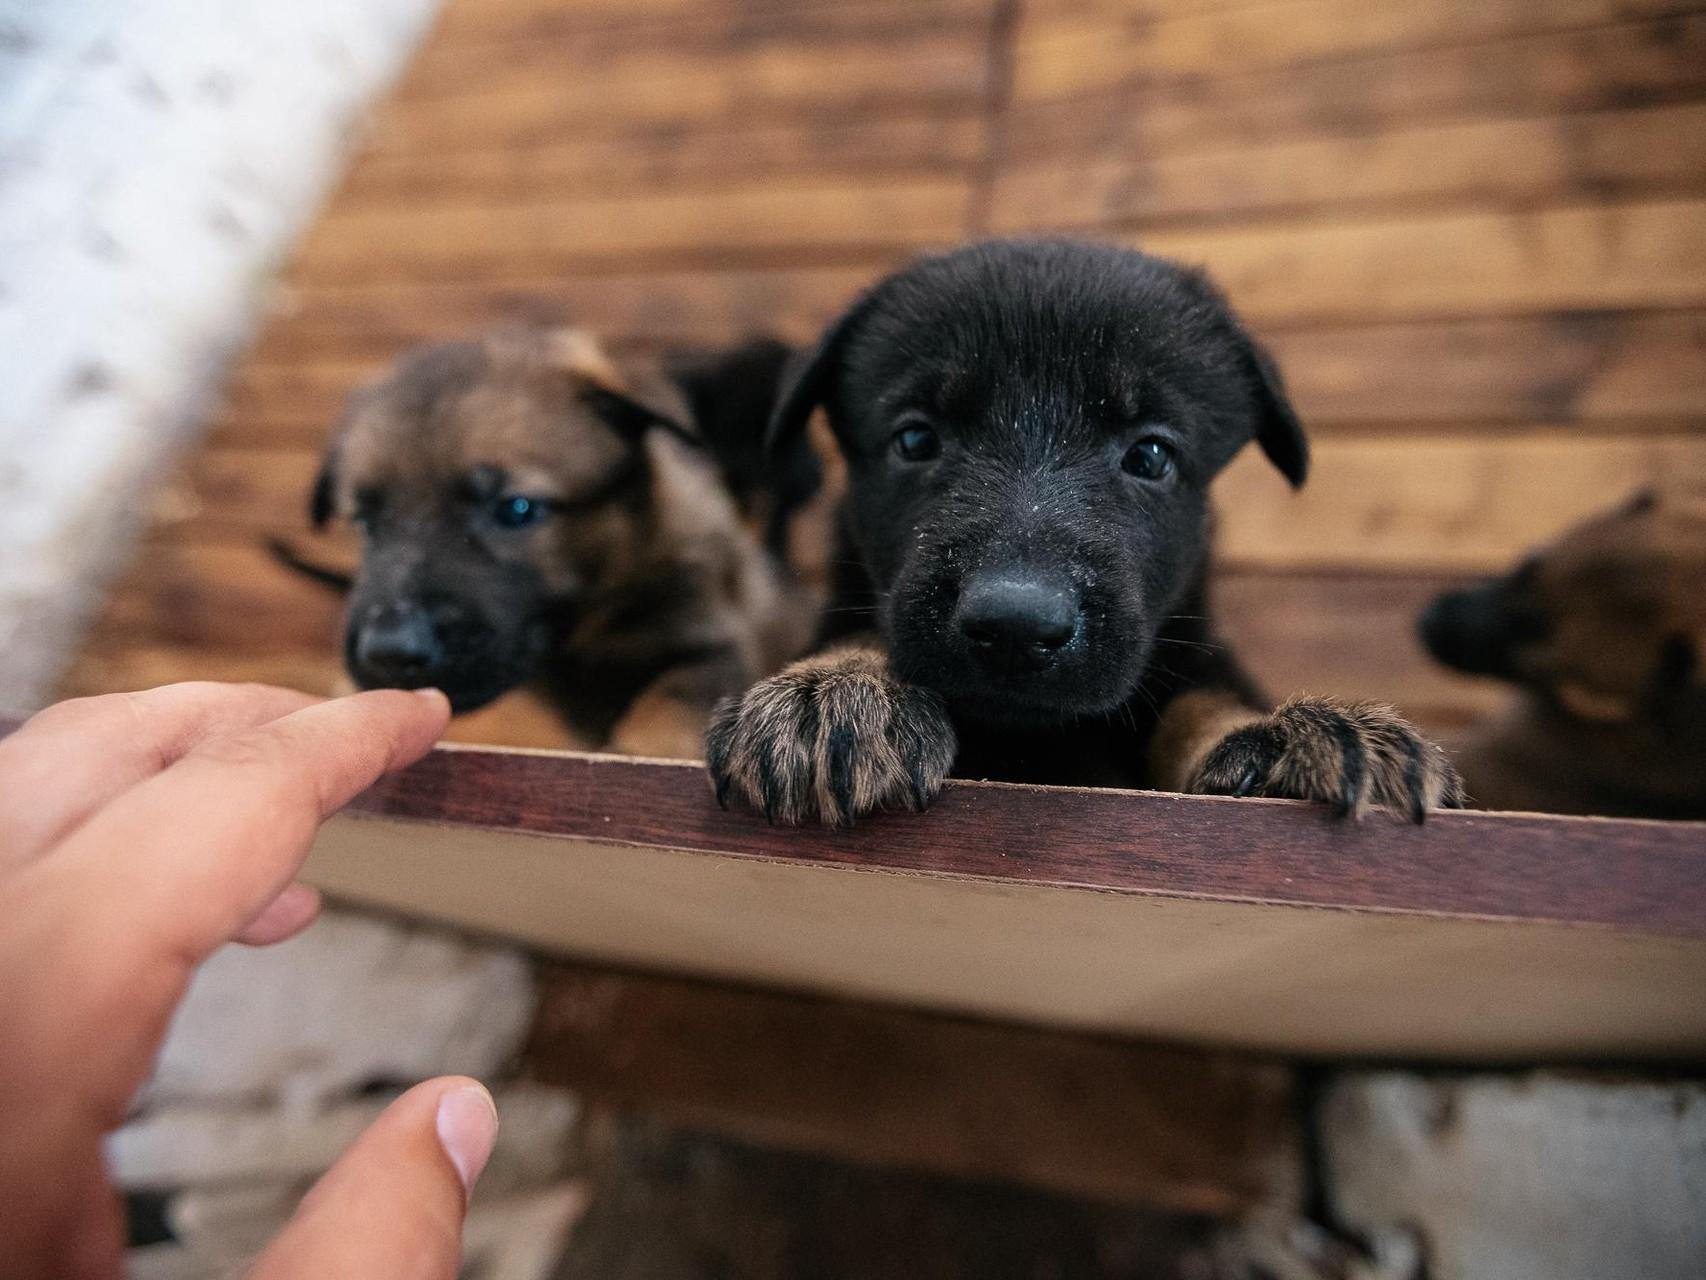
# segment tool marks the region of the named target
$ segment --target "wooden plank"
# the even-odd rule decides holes
[[[1287,1053],[1500,1061],[1698,1057],[1706,1048],[1706,852],[1698,825],[1466,813],[1435,814],[1426,825],[1336,822],[1321,808],[1287,802],[952,783],[927,813],[876,816],[851,833],[769,827],[749,813],[719,811],[698,768],[583,756],[443,750],[380,785],[321,833],[307,875],[336,896],[483,930],[583,959],[1038,1024]]]
[[[1532,203],[1637,194],[1685,194],[1698,191],[1706,163],[1706,104],[1690,103],[1635,111],[1594,112],[1533,118],[1457,121],[1155,155],[1142,153],[1049,159],[1003,167],[995,180],[990,227],[997,232],[1019,231],[1040,225],[1089,228],[1182,221],[1221,221],[1258,215],[1317,213],[1393,205]]]
[[[1254,449],[1245,451],[1215,483],[1220,556],[1230,565],[1253,566],[1488,572],[1506,568],[1522,553],[1643,486],[1706,478],[1706,446],[1689,437],[1620,437],[1558,431],[1476,441],[1457,438],[1404,437],[1321,440],[1315,448],[1311,481],[1296,494]]]
[[[635,1106],[686,1126],[849,1160],[1028,1185],[1069,1194],[1219,1216],[1296,1200],[1296,1105],[1289,1072],[1277,1064],[1218,1054],[1110,1041],[665,977],[551,963],[543,969],[540,1010],[522,1062],[525,1073],[600,1104]],[[785,1046],[786,1070],[777,1070],[779,1046]]]
[[[631,33],[637,28],[668,38],[671,31],[689,31],[695,40],[715,39],[719,29],[815,24],[821,29],[839,20],[868,22],[905,18],[907,8],[921,8],[937,18],[952,14],[978,15],[986,11],[989,0],[933,0],[929,6],[907,6],[892,0],[805,0],[804,4],[781,0],[644,0],[630,5],[626,0],[461,0],[447,7],[438,25],[436,46],[482,45],[497,42],[520,42],[604,31],[610,34]]]
[[[1250,316],[1272,323],[1515,313],[1624,306],[1698,306],[1706,294],[1706,205],[1677,200],[1548,209],[1530,213],[1476,213],[1161,232],[1125,238],[1160,254],[1207,264]],[[736,252],[818,254],[811,246],[853,246],[861,256],[898,254],[952,241],[967,189],[962,183],[931,182],[863,190],[826,186],[789,192],[520,206],[506,209],[407,209],[326,219],[314,237],[295,278],[313,284],[461,282],[502,286],[535,263],[542,274],[595,265],[636,273],[637,256],[661,252],[703,258],[708,244],[724,243],[720,257]],[[789,222],[773,239],[767,238],[766,209]]]
[[[580,264],[627,255],[675,253],[703,262],[736,250],[809,252],[837,246],[884,250],[946,244],[959,236],[969,187],[964,180],[920,178],[873,184],[828,180],[764,183],[709,192],[499,203],[418,202],[395,206],[329,210],[308,237],[291,278],[300,281],[424,280],[454,276],[501,276],[527,272],[563,272]]]
[[[1697,306],[1706,300],[1706,201],[1679,200],[1551,208],[1523,213],[1482,212],[1359,221],[1286,223],[1233,229],[1192,229],[1121,238],[1159,254],[1206,265],[1242,312],[1257,320],[1412,318],[1519,313],[1575,308]]]
[[[527,199],[582,191],[606,195],[635,190],[669,190],[689,185],[710,186],[765,175],[858,174],[866,178],[920,172],[938,175],[969,172],[983,152],[983,126],[977,110],[968,108],[916,117],[809,119],[757,125],[733,124],[686,129],[674,124],[557,138],[541,145],[443,153],[425,148],[372,154],[354,167],[338,195],[338,208],[347,209],[427,198]]]
[[[1507,116],[1534,117],[1698,100],[1706,83],[1706,15],[1689,16],[1394,54],[1246,75],[1230,81],[1127,88],[1014,108],[1004,126],[1004,146],[1009,156],[1122,156],[1256,144],[1262,140],[1416,127],[1424,121]]]
[[[1638,17],[1669,16],[1693,10],[1693,0],[1558,0],[1539,6],[1524,0],[1478,0],[1460,3],[1417,3],[1413,0],[1277,0],[1267,4],[1155,19],[1110,14],[1066,19],[1049,15],[1020,23],[1014,50],[1013,96],[1017,103],[1045,101],[1126,84],[1184,79],[1226,78],[1284,67],[1442,44],[1463,45],[1537,33],[1597,26]]]
[[[370,145],[375,151],[472,149],[552,142],[577,133],[647,124],[790,118],[799,115],[878,109],[900,115],[974,104],[985,90],[987,21],[919,22],[915,7],[898,11],[902,20],[881,25],[831,24],[820,33],[749,26],[695,41],[686,25],[659,36],[581,33],[559,40],[530,40],[479,47],[440,46],[426,50],[372,126]],[[806,12],[834,16],[832,5]]]
[[[1420,318],[1626,307],[1696,307],[1706,300],[1706,201],[1679,199],[1554,207],[1522,212],[1478,211],[1337,221],[1314,220],[1122,234],[1121,239],[1164,255],[1207,265],[1249,317],[1271,323]],[[889,257],[956,241],[969,187],[959,181],[919,181],[862,187],[830,183],[723,193],[492,207],[410,207],[328,216],[312,234],[293,279],[310,284],[465,282],[507,286],[533,269],[543,275],[570,272],[580,265],[637,272],[646,255],[685,255],[695,261],[792,253],[801,265],[836,247]]]
[[[1336,434],[1398,430],[1487,434],[1552,423],[1604,424],[1620,431],[1691,431],[1706,425],[1706,310],[1650,313],[1581,312],[1475,320],[1282,328],[1262,334],[1283,370],[1294,401],[1312,432]],[[422,306],[412,312],[391,302],[391,290],[376,290],[370,342],[344,342],[341,329],[310,330],[304,318],[289,342],[275,335],[237,372],[212,441],[217,446],[318,447],[348,392],[387,367],[376,335],[393,333],[393,310],[403,325],[412,317],[417,340],[452,332]],[[865,277],[849,271],[843,296],[828,288],[819,295],[827,311],[841,296],[851,297]],[[801,306],[794,331],[810,335],[809,306]],[[644,294],[648,283],[639,279],[630,288]]]
[[[727,341],[752,332],[773,332],[799,340],[808,340],[867,283],[906,259],[905,253],[873,253],[836,264],[745,270],[724,266],[693,270],[624,271],[612,265],[568,275],[542,270],[478,285],[387,280],[367,285],[286,285],[275,317],[252,354],[261,363],[283,363],[335,353],[340,360],[385,360],[412,343],[445,339],[476,328],[543,313],[577,318],[617,344],[638,334],[654,343]]]
[[[1279,363],[1299,411],[1312,430],[1371,429],[1383,424],[1463,422],[1469,430],[1491,423],[1607,423],[1628,431],[1647,421],[1658,426],[1706,423],[1706,311],[1620,313],[1607,311],[1394,324],[1353,324],[1278,329],[1261,334]]]

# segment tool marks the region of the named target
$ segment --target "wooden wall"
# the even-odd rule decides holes
[[[1273,685],[1388,695],[1441,726],[1496,702],[1495,691],[1430,671],[1410,639],[1410,616],[1442,582],[1502,566],[1522,549],[1645,482],[1706,468],[1706,9],[1667,0],[450,0],[437,32],[373,127],[364,153],[284,277],[274,321],[238,373],[205,446],[162,499],[156,528],[70,680],[74,690],[131,686],[189,674],[252,676],[325,687],[335,674],[336,603],[270,566],[261,536],[297,530],[318,443],[343,394],[406,345],[515,313],[540,296],[620,340],[718,339],[765,327],[804,339],[864,282],[917,251],[980,234],[1063,229],[1106,236],[1208,264],[1280,359],[1317,445],[1317,473],[1301,497],[1250,456],[1222,480],[1223,608],[1254,665]],[[513,707],[467,736],[548,741],[552,731]]]

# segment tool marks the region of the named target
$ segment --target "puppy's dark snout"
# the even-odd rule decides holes
[[[1512,676],[1515,652],[1523,645],[1543,638],[1547,630],[1545,618],[1538,612],[1507,599],[1500,582],[1448,593],[1434,599],[1418,618],[1417,628],[1424,645],[1437,660],[1464,673],[1502,677]]]
[[[959,630],[988,660],[1003,666],[1017,661],[1038,670],[1052,661],[1057,651],[1070,642],[1078,630],[1082,611],[1077,591],[1067,581],[997,573],[976,578],[963,589],[955,616]]]
[[[371,612],[359,627],[355,647],[355,659],[364,672],[387,682],[405,683],[422,678],[442,663],[442,647],[428,612],[417,603],[384,604]]]

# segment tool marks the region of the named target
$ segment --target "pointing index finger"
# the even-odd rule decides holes
[[[237,934],[287,885],[300,867],[321,823],[379,777],[424,755],[444,730],[450,712],[445,697],[434,690],[407,692],[383,689],[311,706],[251,729],[206,740],[158,776],[134,788],[90,819],[42,867],[82,897],[81,915],[107,921],[115,937],[139,935],[194,963]]]

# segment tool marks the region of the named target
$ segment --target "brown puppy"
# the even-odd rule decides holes
[[[1645,493],[1615,511],[1579,524],[1502,578],[1436,599],[1420,620],[1421,637],[1437,659],[1458,670],[1508,680],[1522,691],[1504,715],[1474,732],[1456,755],[1472,803],[1489,808],[1659,818],[1706,819],[1706,488],[1689,492]]]
[[[316,527],[341,515],[363,533],[362,561],[350,587],[345,640],[346,666],[360,687],[440,687],[458,712],[475,709],[524,682],[539,681],[579,735],[625,753],[696,758],[710,707],[799,652],[809,634],[810,604],[744,523],[715,460],[698,435],[693,406],[681,383],[638,367],[619,368],[583,329],[534,327],[428,348],[405,357],[389,378],[354,396],[332,440],[310,504]]]

